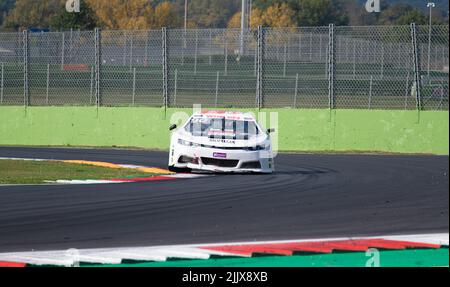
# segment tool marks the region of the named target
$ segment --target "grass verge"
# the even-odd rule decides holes
[[[40,161],[10,160],[6,159],[4,160],[0,160],[0,184],[39,184],[47,182],[45,181],[66,180],[104,179],[147,177],[159,174],[153,174],[131,169],[116,169],[80,164],[66,163],[55,161]]]

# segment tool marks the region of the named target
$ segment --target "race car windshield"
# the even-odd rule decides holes
[[[223,118],[208,118],[204,117],[200,118],[194,118],[185,126],[185,130],[195,136],[200,136],[213,138],[228,139],[242,139],[246,140],[259,134],[259,129],[254,121],[239,120],[235,120]]]

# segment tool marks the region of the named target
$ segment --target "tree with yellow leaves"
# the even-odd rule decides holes
[[[178,13],[177,6],[167,1],[165,1],[156,6],[152,15],[148,18],[149,28],[162,28],[160,27],[175,28],[180,27],[181,23],[181,18],[178,17]]]
[[[277,3],[268,7],[264,12],[262,16],[262,21],[266,26],[280,28],[293,27],[297,26],[294,20],[295,12],[289,7],[289,5],[285,3],[279,4]]]
[[[102,28],[115,29],[148,29],[148,20],[153,13],[153,9],[148,0],[86,0],[95,14]]]
[[[296,25],[294,20],[295,14],[288,4],[284,3],[280,4],[276,3],[268,7],[265,11],[258,8],[253,8],[251,12],[250,23],[250,28],[255,28],[259,26],[276,27],[280,28],[283,27],[295,27]],[[241,12],[236,12],[230,20],[228,24],[228,28],[240,28],[241,24]]]
[[[51,18],[57,14],[61,6],[61,0],[43,0],[39,1],[31,0],[17,0],[13,9],[9,13],[6,18],[5,22],[5,26],[9,28],[19,29],[23,29],[31,27],[38,28],[45,28],[49,27],[51,22]]]
[[[98,20],[103,28],[112,29],[124,29],[128,30],[135,29],[155,29],[163,27],[172,28],[179,27],[181,24],[181,20],[178,15],[177,6],[169,1],[160,2],[154,9],[152,5],[152,1],[144,0],[87,0],[93,10],[96,14]]]
[[[250,28],[255,28],[261,25],[265,25],[263,18],[263,11],[258,8],[253,8],[251,12],[250,23]],[[236,12],[232,17],[228,23],[227,27],[230,28],[240,28],[241,26],[241,12]]]

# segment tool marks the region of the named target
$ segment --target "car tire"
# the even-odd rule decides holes
[[[172,172],[181,173],[190,173],[191,171],[191,169],[189,168],[181,168],[172,166],[168,166],[168,170]]]

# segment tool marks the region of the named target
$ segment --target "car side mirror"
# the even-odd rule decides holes
[[[169,131],[171,131],[177,128],[177,125],[176,124],[173,124],[169,127]]]
[[[270,133],[268,134],[275,132],[275,129],[273,128],[269,128],[271,129],[267,129],[267,133]]]

